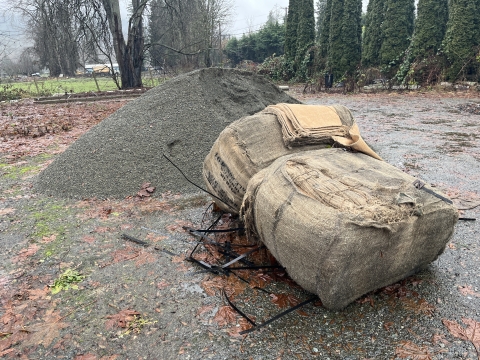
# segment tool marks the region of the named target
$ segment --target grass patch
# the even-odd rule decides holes
[[[18,166],[2,163],[0,163],[0,175],[7,179],[13,180],[17,180],[23,177],[28,175],[32,175],[40,171],[40,165],[34,165],[26,164],[23,166]]]
[[[24,156],[14,163],[0,162],[0,178],[5,181],[0,186],[0,192],[5,191],[14,183],[17,187],[21,185],[21,180],[24,180],[38,174],[44,166],[46,162],[56,155],[44,153],[33,157],[29,156]],[[12,194],[12,190],[6,193]],[[16,195],[18,195],[17,191]]]
[[[5,100],[11,100],[32,97],[43,97],[52,96],[53,94],[94,92],[101,91],[108,91],[119,90],[111,77],[97,76],[97,84],[94,79],[89,77],[67,78],[40,78],[33,81],[17,82],[13,82],[1,85],[0,92],[1,97]],[[160,79],[155,77],[150,77],[148,74],[143,76],[143,86],[148,87],[154,87],[164,82],[164,78]]]
[[[43,205],[39,204],[42,210],[38,211],[34,211],[37,209],[31,209],[34,222],[35,232],[34,230],[33,236],[39,239],[55,234],[61,235],[65,233],[66,228],[64,224],[59,224],[59,221],[67,215],[68,210],[63,206],[46,202]]]
[[[52,294],[56,294],[63,290],[78,289],[77,283],[81,282],[86,276],[82,275],[76,271],[71,269],[67,269],[58,279],[56,279],[50,289]]]
[[[26,82],[18,82],[9,84],[9,90],[15,92],[22,92],[23,96],[21,97],[35,97],[50,96],[57,93],[71,93],[96,92],[98,91],[94,78],[59,78],[57,79],[44,79]],[[97,77],[97,81],[100,91],[105,91],[118,90],[113,80],[107,77]]]

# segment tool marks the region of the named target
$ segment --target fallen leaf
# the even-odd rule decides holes
[[[381,292],[385,294],[385,295],[392,296],[399,298],[405,297],[406,296],[408,292],[406,288],[403,284],[399,283],[395,283],[397,284],[390,285],[385,287],[381,289]]]
[[[106,318],[108,319],[105,324],[107,330],[111,329],[116,327],[125,328],[127,327],[129,322],[133,321],[137,315],[140,315],[140,313],[136,311],[128,309],[123,309],[125,310],[121,310],[118,314],[108,315]]]
[[[201,283],[201,285],[204,290],[209,296],[213,296],[216,294],[216,290],[220,290],[224,288],[227,284],[227,281],[222,277],[218,276],[210,280],[206,280]]]
[[[47,285],[43,288],[39,289],[28,290],[29,296],[28,294],[28,299],[31,300],[48,299],[47,294],[49,294],[50,291]]]
[[[115,263],[130,260],[139,256],[141,249],[138,249],[131,246],[127,246],[123,249],[120,249],[113,252],[112,256],[114,264]]]
[[[369,303],[371,307],[374,307],[374,300],[372,296],[371,295],[367,295],[357,300],[356,302],[360,304]]]
[[[136,198],[141,200],[142,199],[148,197],[150,197],[153,192],[155,191],[155,187],[151,186],[151,183],[145,182],[147,183],[142,184],[141,189],[137,192],[136,197]]]
[[[273,279],[269,274],[260,273],[250,279],[251,281],[251,286],[254,287],[262,288],[269,283],[270,283],[274,280]]]
[[[219,326],[224,326],[232,323],[236,323],[236,319],[237,315],[235,311],[229,306],[226,305],[221,307],[220,308],[215,315],[213,321],[217,322]]]
[[[108,217],[112,212],[112,207],[108,206],[107,207],[103,207],[100,212],[99,215],[100,218],[104,219],[108,218]]]
[[[253,325],[244,318],[242,317],[237,325],[228,329],[227,332],[230,336],[235,337],[244,337],[247,335],[241,335],[240,332],[247,330],[253,327]],[[253,321],[255,321],[255,317],[248,317]]]
[[[247,285],[248,284],[236,277],[231,277],[227,280],[229,280],[224,288],[224,289],[226,293],[229,298],[233,298],[238,295],[242,293],[243,293],[247,286]]]
[[[62,318],[59,312],[54,311],[53,309],[48,309],[44,318],[44,323],[38,324],[28,328],[28,331],[32,332],[32,336],[24,344],[27,346],[42,345],[47,348],[52,342],[56,338],[60,336],[60,330],[69,326],[67,323],[61,322]]]
[[[406,297],[401,299],[403,306],[407,309],[412,310],[417,314],[422,314],[426,315],[433,316],[434,313],[436,309],[435,306],[427,302],[426,300],[422,299],[418,299],[408,298]]]
[[[21,250],[18,254],[18,255],[12,258],[12,262],[15,263],[22,261],[31,256],[35,255],[37,251],[38,251],[40,247],[36,244],[32,244],[26,249]]]
[[[427,346],[419,346],[409,341],[402,341],[400,346],[396,348],[395,355],[399,358],[403,359],[408,358],[414,360],[433,360],[434,353],[431,353]]]
[[[455,321],[448,320],[446,319],[442,319],[443,324],[445,325],[452,336],[459,338],[463,340],[470,341],[474,346],[476,350],[478,358],[480,359],[480,323],[472,319],[466,318],[462,318],[462,322],[468,327],[464,328]]]
[[[136,259],[135,264],[137,267],[148,263],[152,263],[156,261],[156,259],[154,255],[150,253],[145,251],[141,251]]]
[[[300,302],[294,295],[288,294],[270,294],[273,303],[275,303],[278,307],[283,308],[295,306],[299,304]]]

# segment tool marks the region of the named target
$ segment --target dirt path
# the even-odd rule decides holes
[[[328,311],[318,303],[312,303],[249,335],[240,336],[239,332],[251,326],[229,307],[223,293],[257,323],[261,323],[290,306],[309,298],[309,294],[294,286],[282,273],[261,271],[238,273],[249,285],[235,277],[216,276],[198,272],[202,268],[183,260],[195,247],[195,238],[185,233],[182,227],[206,228],[218,215],[209,208],[210,199],[202,194],[189,197],[168,193],[158,198],[130,198],[120,201],[100,201],[93,199],[78,201],[56,199],[35,194],[31,188],[32,180],[54,157],[97,120],[99,104],[88,107],[70,104],[18,106],[18,110],[2,106],[2,113],[14,118],[16,111],[30,112],[31,119],[46,111],[67,112],[72,118],[76,108],[84,120],[73,124],[70,131],[58,131],[39,137],[7,135],[0,144],[0,357],[31,359],[265,359],[414,359],[478,359],[480,350],[480,277],[478,271],[480,260],[480,226],[478,221],[460,221],[445,253],[424,272],[365,296],[341,311]],[[388,162],[446,192],[462,207],[461,217],[478,219],[480,195],[480,116],[473,111],[480,98],[465,94],[379,94],[349,96],[326,94],[301,96],[293,90],[291,94],[308,103],[325,104],[340,103],[351,109],[367,142]],[[197,258],[211,261],[218,255],[212,247],[211,252],[196,253]],[[241,236],[221,234],[215,240],[245,241]],[[220,219],[220,228],[236,226],[229,217]],[[148,247],[126,240],[123,234],[148,242]]]

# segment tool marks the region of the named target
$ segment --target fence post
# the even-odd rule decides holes
[[[99,92],[101,91],[99,86],[98,83],[97,79],[96,78],[95,71],[92,71],[92,75],[94,79],[98,92]]]
[[[37,95],[40,95],[39,88],[36,80],[35,77],[33,77],[34,83],[37,91]]]

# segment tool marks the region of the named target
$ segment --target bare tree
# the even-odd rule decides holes
[[[112,74],[119,88],[142,87],[141,73],[147,49],[158,47],[168,49],[170,53],[180,54],[189,61],[196,62],[196,66],[210,66],[214,63],[213,56],[220,53],[220,27],[228,18],[232,0],[130,0],[130,11],[126,36],[123,31],[122,18],[119,0],[13,0],[24,15],[28,16],[36,50],[41,64],[48,65],[52,74],[72,74],[81,63],[80,56],[85,64],[85,59],[103,57],[111,64]],[[146,45],[145,41],[144,19],[148,8],[152,10],[156,7],[163,10],[157,24],[161,34]],[[113,66],[114,61],[118,64],[121,79],[117,79]]]
[[[141,73],[143,65],[144,55],[144,37],[143,18],[144,12],[149,0],[131,0],[131,4],[132,14],[129,19],[127,38],[126,40],[122,31],[122,22],[119,3],[119,0],[102,0],[102,2],[108,24],[113,41],[113,45],[120,73],[122,88],[142,87],[142,82]]]
[[[77,44],[78,36],[78,32],[73,21],[73,13],[75,9],[72,6],[73,2],[70,0],[18,0],[13,6],[22,13],[27,19],[28,29],[34,42],[34,49],[38,56],[40,65],[49,68],[51,76],[57,76],[63,74],[70,76],[74,76],[78,65],[78,49]]]
[[[20,55],[17,62],[17,73],[22,74],[29,75],[40,71],[39,62],[38,56],[32,47],[28,47],[23,50]]]
[[[211,66],[220,59],[220,27],[228,22],[232,5],[232,0],[152,0],[150,7],[151,11],[148,28],[150,41],[147,45],[152,62],[158,66],[168,65],[172,66],[180,66],[184,68],[193,68],[203,66]],[[215,61],[215,55],[219,58]]]
[[[76,22],[81,33],[79,41],[80,55],[82,62],[81,67],[89,62],[98,63],[108,63],[111,77],[119,89],[122,88],[122,83],[115,69],[114,63],[116,63],[116,55],[114,50],[113,39],[110,29],[109,23],[106,12],[103,6],[102,0],[74,0],[76,9],[75,16]]]

